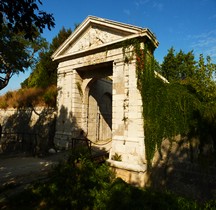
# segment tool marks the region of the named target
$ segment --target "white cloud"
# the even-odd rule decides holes
[[[144,5],[148,5],[148,6],[160,11],[163,10],[164,6],[163,3],[160,2],[155,0],[156,1],[144,0],[137,0],[133,3],[135,3],[136,7],[140,7]]]
[[[205,33],[203,33],[196,35],[192,36],[195,38],[199,38],[197,39],[202,38],[207,38],[213,36],[215,36],[216,34],[216,29],[214,30],[212,30]]]
[[[215,64],[216,62],[216,46],[212,46],[210,49],[206,50],[206,54],[211,56],[212,59],[213,57]]]
[[[195,53],[198,54],[202,54],[211,56],[212,60],[213,59],[215,63],[216,61],[216,30],[211,30],[211,31],[204,33],[203,33],[196,35],[191,35],[187,37],[191,40],[192,40],[191,47],[192,48],[193,48]]]
[[[155,8],[161,11],[162,9],[163,11],[163,7],[164,7],[162,3],[156,2],[153,3],[153,8]]]
[[[144,5],[150,2],[150,0],[138,0],[140,1],[135,1],[135,5],[138,7],[142,5]]]
[[[126,15],[130,16],[131,13],[129,9],[124,9],[123,11]]]

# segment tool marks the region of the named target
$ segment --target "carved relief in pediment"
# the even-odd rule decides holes
[[[97,27],[89,27],[71,46],[67,51],[67,53],[69,53],[78,52],[78,51],[91,49],[98,46],[108,43],[123,37],[122,34],[118,34],[113,31],[109,30],[111,31],[102,30],[104,29]]]

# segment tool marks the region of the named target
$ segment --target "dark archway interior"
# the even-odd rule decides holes
[[[87,134],[88,138],[94,142],[106,140],[111,139],[112,131],[112,77],[113,65],[112,61],[107,63],[104,63],[96,65],[89,66],[83,67],[77,71],[82,79],[91,79],[89,83],[88,82],[88,87],[89,91],[87,92],[88,96],[87,109]]]

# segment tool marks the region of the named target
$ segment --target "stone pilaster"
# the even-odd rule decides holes
[[[118,176],[124,178],[127,182],[129,177],[133,177],[131,181],[133,182],[136,180],[140,183],[144,183],[144,176],[146,169],[145,159],[144,138],[143,122],[142,111],[142,103],[141,96],[137,87],[136,69],[135,62],[133,61],[127,64],[122,61],[115,61],[113,68],[113,126],[112,147],[110,152],[109,161],[110,165],[114,168]]]

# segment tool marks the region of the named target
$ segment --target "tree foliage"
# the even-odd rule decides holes
[[[172,47],[168,52],[167,56],[165,56],[162,64],[161,73],[164,76],[168,79],[170,83],[177,83],[186,85],[191,92],[196,95],[200,101],[204,103],[209,102],[213,103],[216,99],[216,84],[215,80],[216,70],[216,64],[212,63],[210,55],[205,58],[201,53],[197,62],[195,59],[192,51],[186,54],[180,50],[178,53],[174,54],[174,50]]]
[[[0,90],[7,86],[11,77],[15,74],[19,74],[19,72],[23,72],[35,63],[35,61],[36,61],[34,57],[37,52],[46,48],[46,43],[44,39],[39,35],[39,33],[38,32],[36,36],[34,36],[33,40],[26,40],[23,33],[15,33],[10,30],[5,24],[3,27],[2,25],[2,29],[0,32]]]
[[[40,34],[46,26],[50,29],[54,26],[54,19],[52,15],[40,10],[38,5],[42,4],[41,0],[22,0],[18,1],[10,0],[1,0],[0,9],[0,90],[7,86],[11,77],[15,74],[19,74],[19,72],[24,72],[28,68],[34,63],[34,57],[35,53],[45,46],[44,39],[41,38]]]
[[[17,1],[13,0],[1,0],[0,9],[0,31],[5,24],[13,33],[20,33],[20,32],[24,33],[25,38],[31,39],[36,35],[38,31],[42,33],[44,28],[47,26],[49,30],[55,25],[53,15],[45,12],[39,9],[39,5],[43,5],[41,0],[21,0]]]
[[[68,37],[72,33],[71,29],[66,29],[63,27],[59,32],[57,36],[53,38],[52,43],[51,43],[46,51],[40,53],[39,57],[39,61],[33,70],[29,78],[28,78],[20,85],[23,87],[40,87],[45,88],[51,85],[56,85],[57,81],[57,68],[58,64],[56,61],[52,61],[51,56],[54,52]]]
[[[216,70],[216,65],[211,62],[211,59],[208,55],[206,59],[201,54],[198,61],[196,61],[192,52],[185,53],[181,50],[176,54],[174,48],[169,49],[160,68],[158,68],[158,64],[151,55],[148,44],[146,44],[143,50],[139,45],[135,45],[136,57],[136,68],[138,81],[137,85],[141,93],[143,104],[143,109],[145,137],[146,158],[150,166],[156,149],[160,150],[162,139],[168,139],[172,140],[175,136],[179,134],[188,136],[188,140],[192,137],[198,137],[200,141],[199,147],[201,155],[208,136],[210,134],[214,142],[215,152],[216,150],[216,87],[216,83],[214,77]],[[169,80],[169,84],[154,74],[156,68],[160,73]]]
[[[195,67],[196,61],[195,63],[193,52],[191,51],[186,54],[181,50],[176,54],[174,49],[173,47],[168,50],[168,54],[164,57],[164,60],[161,66],[161,73],[164,77],[168,79],[169,82],[175,82],[180,80],[184,80],[194,75]]]
[[[180,105],[177,109],[178,113],[185,117],[185,121],[182,119],[178,119],[178,124],[188,125],[181,131],[177,131],[181,134],[186,134],[190,136],[198,136],[200,141],[200,153],[202,153],[204,145],[206,144],[209,134],[213,140],[214,148],[216,152],[216,84],[215,80],[216,66],[211,60],[210,56],[204,57],[201,53],[199,58],[196,62],[192,51],[185,53],[181,50],[177,53],[174,52],[176,51],[172,48],[168,50],[168,54],[164,58],[164,60],[161,66],[161,74],[166,77],[167,77],[170,83],[167,85],[171,90],[172,94],[176,95],[176,99],[172,103],[171,109],[167,116],[171,116],[173,112],[175,117],[180,116],[174,111],[176,102]],[[174,124],[175,120],[174,119],[170,125]],[[167,107],[167,103],[165,106]],[[180,103],[178,102],[183,101]],[[161,110],[160,113],[161,116]]]

